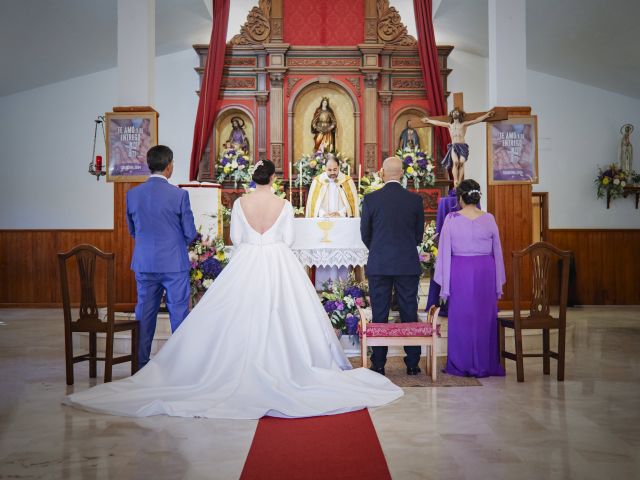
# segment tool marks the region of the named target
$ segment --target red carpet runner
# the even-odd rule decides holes
[[[242,480],[257,479],[263,480],[316,479],[328,480],[339,479],[359,479],[374,480],[391,478],[383,452],[367,409],[345,414],[298,419],[260,418],[241,477]]]

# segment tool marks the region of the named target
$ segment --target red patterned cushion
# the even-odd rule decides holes
[[[367,337],[402,337],[425,336],[432,336],[433,332],[432,324],[423,322],[401,323],[371,323],[367,323],[366,334]],[[436,329],[436,333],[439,338],[440,335],[440,324],[437,324]],[[359,335],[362,336],[362,333],[359,326]]]

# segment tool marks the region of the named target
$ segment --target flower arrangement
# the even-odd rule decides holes
[[[365,283],[360,283],[356,282],[352,274],[347,280],[340,280],[324,283],[321,295],[321,299],[323,306],[329,317],[334,329],[338,330],[349,335],[357,335],[358,319],[357,307],[367,308],[367,288]]]
[[[411,148],[407,147],[404,149],[398,149],[395,154],[403,160],[403,169],[404,173],[401,182],[404,187],[407,188],[408,180],[413,180],[414,188],[420,188],[420,186],[431,186],[435,184],[435,170],[432,157],[418,148]]]
[[[217,166],[217,175],[216,180],[221,183],[226,180],[232,180],[236,188],[239,183],[247,183],[251,181],[250,158],[243,150],[232,148],[224,150],[221,154]]]
[[[614,198],[622,197],[624,188],[627,184],[636,174],[633,172],[628,172],[621,169],[617,164],[611,164],[604,170],[601,168],[598,169],[598,174],[595,180],[597,198],[601,198],[605,197]]]
[[[424,226],[425,228],[422,242],[418,247],[418,252],[423,273],[428,273],[435,264],[436,257],[438,252],[437,243],[436,222],[432,220]]]
[[[190,288],[192,304],[195,305],[199,299],[213,283],[228,262],[224,250],[224,240],[218,237],[212,239],[204,236],[199,232],[196,237],[189,246],[188,252],[190,264]]]
[[[281,198],[286,198],[286,192],[285,194],[284,186],[279,178],[276,177],[274,181],[271,186],[271,188],[274,194]],[[255,190],[257,184],[253,180],[243,186],[247,194]]]
[[[384,186],[384,181],[377,172],[372,172],[365,176],[360,179],[360,190],[359,194],[361,199],[366,195],[374,191],[378,190]]]
[[[324,172],[327,157],[327,153],[319,151],[309,155],[303,155],[299,160],[294,163],[294,167],[297,171],[299,176],[302,175],[302,182],[303,186],[310,185],[315,177]],[[338,152],[339,153],[333,154],[339,163],[341,172],[347,174],[349,170],[349,158]],[[300,186],[300,176],[296,182],[296,186]]]

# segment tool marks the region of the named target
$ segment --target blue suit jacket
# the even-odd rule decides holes
[[[369,254],[367,266],[367,275],[421,275],[421,269],[417,247],[422,241],[424,230],[424,215],[422,197],[403,188],[399,183],[391,182],[379,190],[366,195],[363,200],[363,204],[361,220],[361,238],[369,250]]]
[[[166,180],[156,177],[150,177],[146,182],[128,191],[126,198],[128,227],[130,233],[135,240],[135,245],[130,269],[136,272],[161,273],[178,272],[190,270],[187,247],[197,234],[187,192],[170,184]]]

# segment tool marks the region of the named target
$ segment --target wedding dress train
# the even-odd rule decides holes
[[[235,248],[230,262],[189,315],[152,360],[134,376],[69,395],[63,402],[87,410],[118,415],[139,417],[163,414],[174,416],[245,419],[256,419],[263,416],[300,417],[334,414],[387,404],[403,395],[403,391],[383,376],[364,368],[352,369],[344,353],[311,282],[290,249],[293,239],[293,210],[288,201],[270,229],[263,234],[257,232],[248,224],[238,199],[232,211],[231,236]]]

